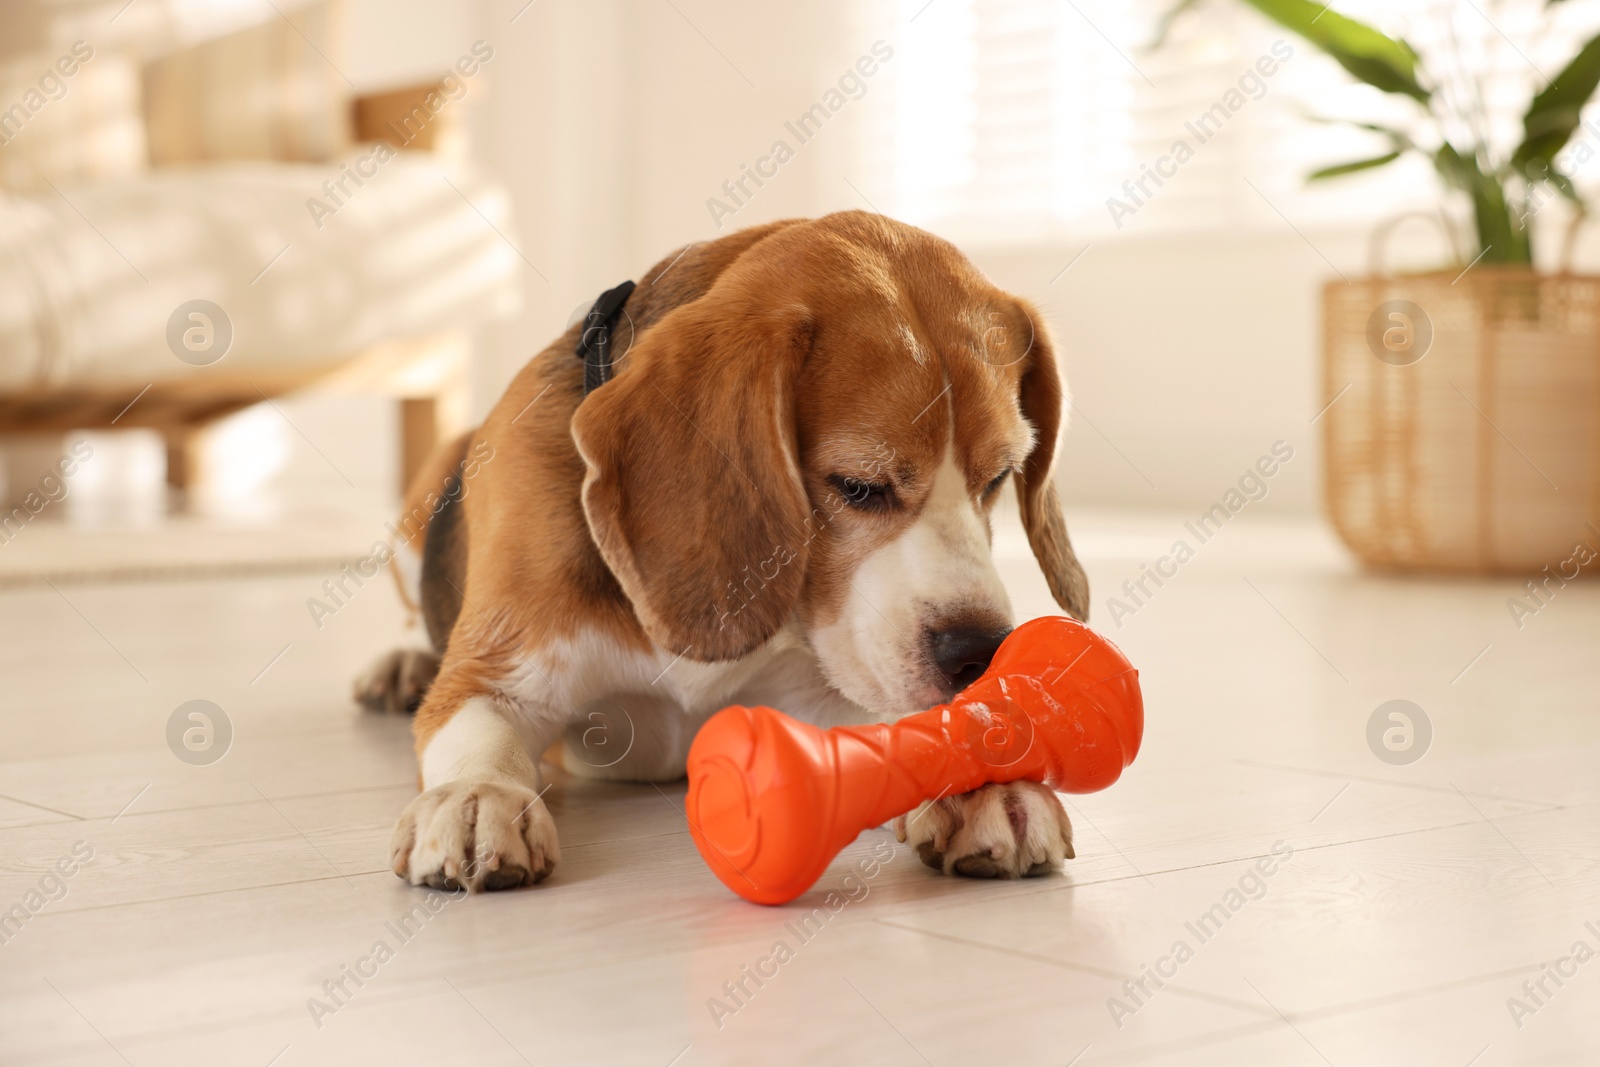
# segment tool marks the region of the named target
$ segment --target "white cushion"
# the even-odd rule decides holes
[[[399,153],[380,165],[374,148],[363,146],[336,165],[241,163],[152,172],[114,183],[60,186],[60,192],[25,198],[0,194],[0,391],[75,385],[142,385],[223,370],[232,376],[265,371],[294,372],[333,366],[374,342],[466,328],[483,319],[513,314],[520,304],[520,254],[506,192],[474,170],[424,153]],[[177,358],[166,342],[168,321],[179,306],[197,298],[217,303],[231,320],[234,341],[221,363],[198,368]],[[377,171],[361,188],[346,178],[349,196],[323,188],[361,160],[360,171]],[[335,211],[315,221],[307,202],[316,198]]]
[[[46,54],[0,67],[0,188],[27,195],[48,192],[50,183],[120,180],[146,170],[148,154],[140,102],[140,74],[134,60],[81,42],[77,53]]]

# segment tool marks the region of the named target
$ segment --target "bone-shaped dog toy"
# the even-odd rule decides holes
[[[1044,617],[1021,625],[1004,640],[983,676],[947,703],[889,724],[818,729],[767,707],[728,707],[711,718],[698,733],[689,752],[686,812],[692,837],[711,870],[733,891],[752,902],[780,905],[810,888],[837,854],[863,831],[911,810],[921,801],[963,793],[989,783],[1032,779],[1062,792],[1085,793],[1109,787],[1137,754],[1143,731],[1143,704],[1136,671],[1112,643],[1069,617]]]

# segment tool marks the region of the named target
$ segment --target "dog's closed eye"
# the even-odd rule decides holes
[[[875,483],[852,477],[837,474],[829,476],[829,483],[840,495],[848,506],[860,511],[881,512],[890,510],[898,504],[892,483]]]
[[[1009,475],[1013,472],[1011,468],[1007,468],[989,482],[981,492],[980,499],[986,502],[1000,489]]]

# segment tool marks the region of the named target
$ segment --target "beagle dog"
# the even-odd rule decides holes
[[[578,776],[644,782],[680,779],[696,728],[727,704],[767,704],[822,726],[892,720],[946,700],[981,673],[1015,620],[991,556],[990,512],[1010,478],[1032,549],[1058,604],[1080,620],[1088,613],[1088,584],[1068,539],[1052,474],[1063,425],[1063,383],[1039,312],[991,284],[948,242],[875,214],[847,212],[757,226],[683,250],[610,298],[609,381],[586,392],[586,362],[575,355],[598,319],[577,323],[524,367],[480,428],[440,450],[409,495],[400,532],[432,650],[389,653],[356,681],[357,700],[374,708],[413,708],[421,792],[401,813],[392,839],[393,870],[413,885],[492,891],[538,883],[559,864],[558,831],[541,797],[540,756]],[[1073,855],[1069,821],[1056,795],[1041,785],[1019,781],[940,799],[896,820],[894,832],[943,873],[1008,878],[1043,873]]]

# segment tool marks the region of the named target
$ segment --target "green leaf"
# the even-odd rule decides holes
[[[1446,141],[1434,155],[1435,167],[1448,185],[1467,193],[1472,202],[1477,239],[1485,262],[1525,264],[1531,263],[1531,248],[1528,229],[1517,224],[1503,187],[1497,179],[1483,173],[1475,158],[1462,155]]]
[[[1406,95],[1426,104],[1431,94],[1417,79],[1417,55],[1406,43],[1392,39],[1371,27],[1346,17],[1313,0],[1245,0],[1249,5],[1326,52],[1355,77],[1383,91]]]
[[[1476,183],[1475,175],[1480,174],[1475,162],[1470,163],[1458,153],[1452,145],[1446,142],[1437,151],[1434,157],[1435,167],[1448,185],[1470,194]]]
[[[1584,204],[1574,185],[1568,177],[1551,169],[1546,177],[1557,189],[1565,199],[1584,210]]]
[[[1322,168],[1308,175],[1308,181],[1319,181],[1382,166],[1395,160],[1402,154],[1398,149],[1379,156]]]
[[[1579,124],[1581,110],[1600,84],[1600,35],[1590,40],[1544,90],[1534,97],[1524,118],[1525,138],[1512,157],[1512,165],[1525,175],[1537,160],[1549,167],[1554,157],[1567,143]]]

